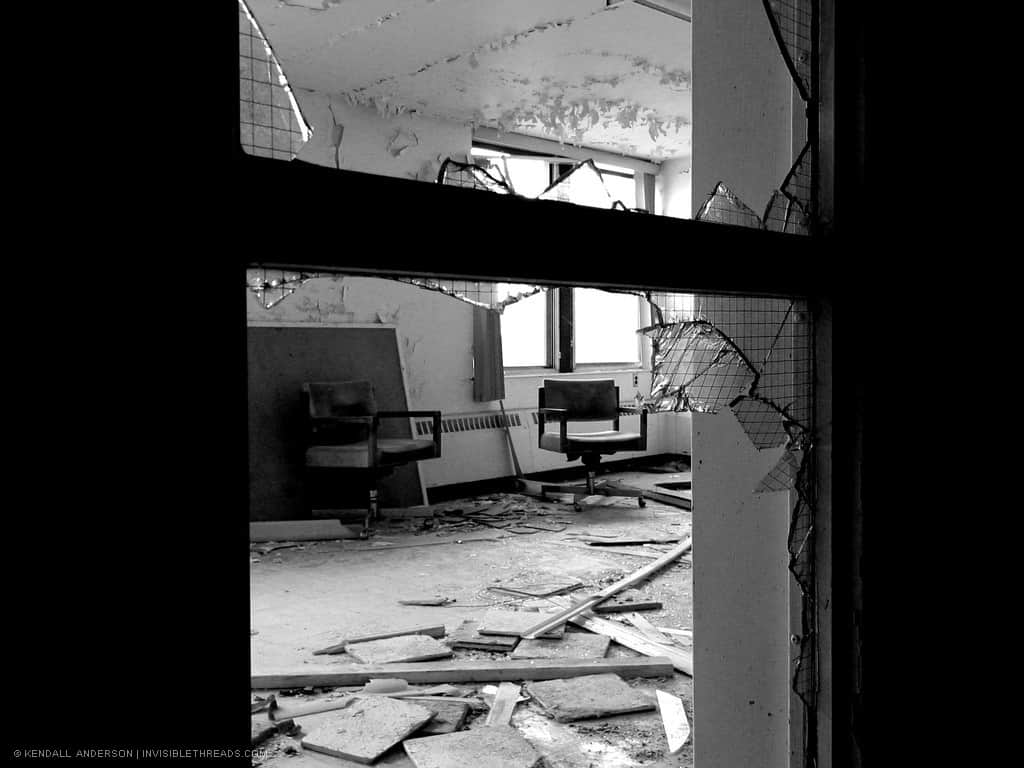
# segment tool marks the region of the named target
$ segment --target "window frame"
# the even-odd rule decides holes
[[[639,372],[651,370],[651,349],[649,339],[638,335],[638,359],[634,361],[609,361],[589,363],[577,363],[575,359],[575,304],[573,292],[576,288],[589,288],[585,286],[548,286],[544,288],[547,303],[546,310],[545,358],[547,362],[545,366],[503,366],[507,376],[525,376],[541,374],[567,374],[583,372]],[[637,302],[638,329],[650,324],[650,304],[643,296],[635,295]],[[564,312],[566,306],[564,297],[568,297],[568,310]]]

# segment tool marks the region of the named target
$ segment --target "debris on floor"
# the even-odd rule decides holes
[[[422,635],[406,635],[346,645],[346,653],[360,663],[377,664],[425,661],[446,658],[452,656],[452,649],[434,638]]]
[[[478,630],[481,635],[500,635],[518,637],[524,633],[532,626],[538,623],[543,617],[534,612],[497,610],[490,610],[481,620]],[[564,633],[565,629],[564,622],[544,633],[541,637],[550,638],[560,638]]]
[[[520,699],[521,686],[517,683],[509,682],[502,682],[498,687],[497,691],[490,705],[490,709],[485,722],[486,726],[505,726],[509,724],[516,706]]]
[[[545,639],[521,640],[510,657],[514,659],[545,658],[604,658],[608,650],[611,640],[606,636],[584,632],[566,632],[561,639]]]
[[[433,625],[416,627],[375,634],[349,638],[329,647],[314,651],[312,655],[327,655],[344,653],[347,645],[408,635],[424,635],[436,638],[443,638],[445,634],[445,625]]]
[[[682,700],[675,696],[664,691],[656,690],[658,707],[664,726],[670,754],[676,754],[681,750],[690,734],[690,727],[686,715]]]
[[[690,510],[653,501],[643,510],[627,499],[595,498],[576,514],[569,503],[517,494],[494,494],[412,510],[387,521],[387,541],[267,542],[253,549],[254,615],[252,697],[253,737],[261,739],[254,763],[268,768],[355,763],[406,768],[629,768],[644,766],[692,768],[692,614],[689,564]],[[555,624],[533,639],[521,637],[554,617]],[[652,473],[649,485],[674,478]],[[391,548],[406,553],[382,557]]]
[[[478,631],[479,621],[465,620],[453,631],[448,635],[446,642],[452,649],[470,649],[501,652],[513,650],[519,641],[518,636],[489,635],[482,634]]]
[[[448,597],[431,597],[433,598],[412,599],[398,600],[399,605],[416,606],[444,606],[457,601]]]
[[[542,681],[528,684],[527,689],[532,698],[559,722],[596,718],[655,709],[655,702],[653,698],[627,685],[623,679],[615,674],[599,674],[574,678]]]
[[[417,768],[536,768],[541,764],[542,756],[516,729],[508,726],[494,726],[433,737],[410,739],[404,742],[405,750]]]
[[[341,758],[369,764],[419,729],[435,716],[432,711],[419,704],[384,697],[363,699],[332,715],[330,719],[303,739],[301,743],[304,748]]]

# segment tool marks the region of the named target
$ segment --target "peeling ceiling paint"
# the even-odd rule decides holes
[[[628,1],[608,7],[598,0],[248,0],[293,86],[339,96],[388,116],[408,113],[563,141],[657,161],[691,154],[691,24]]]

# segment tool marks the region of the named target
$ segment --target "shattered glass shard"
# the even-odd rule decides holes
[[[754,493],[772,492],[789,490],[794,487],[799,469],[799,465],[795,453],[791,450],[787,450],[780,459],[776,465],[762,480],[754,490]]]
[[[652,381],[651,392],[645,403],[651,410],[660,411],[689,410],[714,413],[735,400],[739,396],[748,394],[756,384],[757,375],[747,359],[732,341],[707,321],[690,321],[650,326],[639,331],[650,337],[652,344]]]
[[[446,185],[472,188],[502,194],[510,194],[512,190],[498,167],[492,165],[486,170],[474,164],[460,162],[448,157],[443,162],[438,173],[437,182]]]
[[[609,209],[613,207],[614,202],[606,187],[600,172],[592,160],[587,160],[575,165],[555,181],[542,193],[536,198],[543,200],[558,200],[593,207]]]
[[[759,229],[763,229],[764,225],[758,215],[738,198],[723,182],[718,182],[712,192],[705,201],[695,217],[696,220]]]
[[[760,450],[782,446],[790,440],[786,425],[786,415],[771,402],[756,396],[745,396],[729,406],[754,446]]]

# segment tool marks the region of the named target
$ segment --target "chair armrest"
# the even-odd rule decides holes
[[[375,419],[374,416],[367,415],[365,416],[346,416],[314,417],[310,419],[313,425],[321,425],[355,423],[372,424]]]
[[[546,417],[553,417],[559,420],[560,430],[560,452],[566,452],[567,448],[567,434],[568,412],[566,409],[544,407],[538,409],[538,446],[541,447],[540,443],[545,430]]]
[[[567,409],[553,408],[548,408],[547,407],[538,409],[538,413],[542,415],[555,417],[563,421],[567,419],[568,415]]]
[[[441,412],[438,410],[410,410],[406,411],[378,411],[377,418],[423,418],[428,417],[432,419],[432,430],[434,445],[434,457],[441,457]]]

